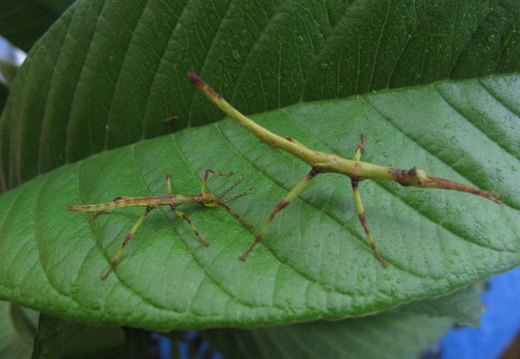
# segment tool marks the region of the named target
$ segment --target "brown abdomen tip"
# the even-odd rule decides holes
[[[194,86],[201,86],[205,84],[205,82],[200,78],[198,74],[193,71],[190,71],[187,75],[188,79],[191,81]]]

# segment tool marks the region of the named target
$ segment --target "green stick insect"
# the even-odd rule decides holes
[[[316,175],[323,173],[337,173],[345,175],[350,178],[353,191],[354,202],[359,218],[375,256],[384,267],[389,265],[378,253],[374,239],[370,233],[359,190],[359,182],[368,179],[380,179],[394,181],[404,186],[412,186],[426,188],[436,188],[460,191],[478,195],[500,204],[497,193],[478,189],[445,179],[429,175],[422,169],[414,167],[408,170],[397,169],[360,161],[362,151],[364,147],[364,134],[361,143],[357,148],[352,160],[346,159],[334,154],[329,154],[313,150],[308,148],[291,137],[282,137],[273,133],[257,124],[245,116],[227,102],[194,72],[190,72],[187,77],[197,89],[201,92],[227,115],[248,131],[270,146],[281,149],[302,160],[311,166],[311,170],[276,206],[250,246],[239,258],[244,261],[247,256],[259,242],[278,212],[289,205]]]
[[[227,198],[221,198],[235,187],[241,180],[242,176],[233,185],[222,192],[215,195],[206,189],[209,173],[219,176],[227,176],[234,173],[231,171],[224,174],[207,168],[203,179],[200,192],[192,195],[186,195],[172,194],[171,174],[166,175],[167,190],[168,194],[164,196],[134,197],[117,197],[111,202],[101,204],[81,205],[74,205],[68,206],[68,211],[95,211],[94,218],[110,209],[135,206],[142,206],[147,208],[131,229],[125,238],[118,251],[112,260],[106,273],[101,276],[104,281],[117,263],[126,244],[130,240],[141,225],[149,213],[158,206],[168,205],[173,212],[178,216],[186,220],[192,230],[203,244],[208,247],[209,243],[204,240],[186,213],[182,212],[177,209],[177,205],[196,203],[209,207],[220,206],[224,208],[235,217],[249,227],[253,227],[250,223],[241,218],[238,214],[225,203],[240,197],[248,193],[252,188],[248,189],[244,192],[235,196]]]

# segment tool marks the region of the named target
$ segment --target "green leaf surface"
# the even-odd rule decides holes
[[[334,358],[363,359],[368,358],[391,359],[398,359],[414,357],[436,341],[453,323],[449,318],[431,318],[414,314],[391,311],[387,311],[370,317],[355,318],[334,322],[320,321],[308,323],[255,329],[251,330],[229,329],[218,329],[202,332],[203,337],[226,358],[242,358],[251,359],[274,358]]]
[[[38,313],[21,307],[12,303],[0,301],[0,358],[5,359],[23,359],[30,358],[33,346],[33,340],[36,333],[38,322]]]
[[[0,36],[9,40],[12,44],[26,52],[30,50],[33,45],[48,29],[59,17],[61,14],[75,0],[5,0],[0,3]]]
[[[245,113],[254,113],[281,108],[300,102],[340,98],[377,90],[427,84],[440,80],[473,78],[494,74],[518,72],[520,64],[520,6],[516,0],[466,1],[339,1],[300,0],[252,2],[248,0],[224,0],[208,4],[206,0],[148,0],[79,0],[73,4],[32,49],[15,82],[9,104],[2,118],[2,163],[4,187],[11,188],[39,174],[99,152],[170,133],[184,127],[206,124],[222,119],[222,114],[203,98],[193,96],[194,90],[185,80],[185,73],[192,68],[219,89],[224,96]],[[173,116],[179,119],[171,124],[162,121]]]
[[[161,330],[223,326],[252,326],[318,319],[336,319],[367,314],[417,299],[442,295],[520,264],[520,191],[520,163],[518,151],[519,76],[515,75],[398,89],[348,99],[306,103],[254,116],[252,120],[284,136],[291,136],[311,148],[351,157],[362,133],[368,134],[363,160],[401,168],[422,167],[432,174],[501,193],[503,206],[476,196],[450,191],[403,188],[392,182],[362,181],[361,189],[369,224],[382,256],[391,264],[385,270],[374,257],[357,218],[347,177],[325,174],[317,176],[295,202],[279,213],[259,245],[244,263],[236,258],[250,243],[278,201],[309,171],[308,166],[285,153],[266,145],[229,120],[146,141],[96,155],[41,176],[0,197],[0,291],[0,296],[40,310],[88,323],[124,324]],[[189,194],[198,192],[206,168],[246,174],[235,194],[254,185],[253,192],[230,203],[233,209],[254,225],[250,230],[222,209],[187,205],[181,206],[211,247],[203,247],[186,223],[165,208],[153,211],[128,245],[114,271],[104,283],[99,278],[143,209],[133,208],[114,210],[93,220],[89,214],[66,212],[66,205],[108,202],[116,196],[165,195],[165,173],[173,173],[173,193]],[[231,178],[212,178],[208,187],[217,194],[235,181]]]

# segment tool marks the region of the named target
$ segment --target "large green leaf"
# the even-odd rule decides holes
[[[5,187],[12,188],[36,175],[104,150],[134,143],[142,139],[161,136],[186,126],[206,124],[222,118],[221,114],[204,99],[193,97],[194,91],[184,78],[188,69],[195,69],[211,83],[217,84],[223,95],[245,113],[257,113],[305,101],[339,98],[386,88],[397,88],[448,79],[458,79],[518,71],[520,60],[519,31],[520,7],[516,0],[472,1],[380,1],[271,0],[256,2],[245,0],[223,0],[209,3],[205,0],[148,0],[78,0],[33,48],[19,74],[3,118],[0,138],[8,141],[0,146]],[[179,119],[172,124],[162,121],[173,116]]]
[[[0,296],[31,307],[88,323],[121,324],[159,329],[223,326],[251,326],[324,318],[333,319],[366,314],[420,298],[437,296],[520,264],[520,194],[517,187],[520,179],[518,146],[519,76],[515,75],[484,79],[440,83],[407,89],[392,90],[348,99],[306,103],[254,116],[256,122],[282,135],[293,137],[310,147],[351,157],[363,131],[368,137],[364,160],[406,168],[417,165],[436,175],[501,193],[502,207],[480,197],[450,191],[403,188],[392,182],[363,182],[361,187],[370,226],[382,255],[391,265],[385,270],[373,256],[352,203],[348,179],[335,175],[318,175],[300,197],[278,215],[261,242],[245,263],[236,259],[252,240],[280,198],[310,170],[307,166],[283,152],[266,145],[229,120],[146,141],[96,155],[38,177],[0,197]],[[68,204],[109,202],[115,196],[160,195],[166,193],[164,174],[172,172],[174,192],[182,194],[196,193],[206,168],[245,174],[241,188],[255,187],[252,193],[233,202],[232,207],[255,226],[247,229],[222,209],[187,205],[183,207],[206,240],[212,244],[208,249],[201,245],[187,224],[165,208],[153,212],[126,248],[118,265],[105,283],[99,278],[142,209],[119,209],[93,220],[89,214],[65,212]],[[231,185],[233,178],[213,178],[208,186],[215,193]]]

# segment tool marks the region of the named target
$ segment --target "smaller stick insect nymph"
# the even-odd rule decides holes
[[[224,174],[210,169],[206,169],[200,192],[192,195],[184,195],[172,194],[171,174],[166,175],[167,191],[169,195],[161,196],[137,197],[117,197],[111,202],[101,204],[83,205],[74,205],[68,206],[68,211],[95,211],[94,218],[110,209],[134,206],[142,206],[147,208],[131,229],[125,238],[118,251],[112,260],[106,273],[101,276],[101,279],[105,280],[118,261],[125,246],[135,233],[149,213],[158,206],[164,205],[168,205],[173,212],[178,216],[186,220],[192,230],[202,243],[207,247],[210,246],[208,242],[204,240],[186,213],[182,212],[177,209],[177,205],[196,203],[209,207],[220,206],[224,208],[235,217],[249,227],[253,226],[241,217],[225,203],[240,197],[248,193],[252,188],[248,189],[242,193],[232,197],[226,198],[220,198],[230,191],[241,181],[242,177],[230,187],[216,195],[206,189],[209,173],[220,176],[227,176],[234,173],[231,171]]]

